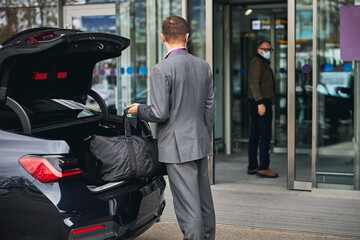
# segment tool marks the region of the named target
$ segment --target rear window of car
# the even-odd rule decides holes
[[[32,127],[41,127],[54,124],[67,122],[72,121],[79,119],[88,118],[98,114],[94,111],[87,108],[83,105],[74,101],[58,99],[44,99],[40,100],[27,101],[20,103],[29,117]],[[0,105],[0,128],[4,130],[16,130],[22,128],[20,119],[14,111],[8,107],[4,105]]]

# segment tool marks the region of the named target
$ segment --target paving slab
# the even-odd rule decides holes
[[[260,178],[255,175],[246,175],[247,161],[247,155],[241,152],[233,155],[216,156],[215,175],[215,184],[211,186],[215,207],[217,227],[217,239],[225,240],[238,239],[346,239],[360,239],[360,191],[321,189],[315,189],[311,192],[307,191],[296,191],[287,189],[286,163],[287,164],[286,154],[271,154],[271,169],[279,173],[279,178],[274,179]],[[145,233],[139,240],[183,239],[180,230],[176,223],[176,219],[169,184],[164,191],[167,204],[162,216],[162,221],[156,224]]]
[[[317,234],[300,232],[296,232],[276,230],[267,229],[251,228],[231,226],[222,225],[218,224],[216,230],[216,239],[219,240],[287,240],[353,240],[357,238],[354,238],[337,236],[325,234]],[[177,223],[170,221],[166,220],[162,220],[136,239],[137,240],[181,240],[183,236]]]

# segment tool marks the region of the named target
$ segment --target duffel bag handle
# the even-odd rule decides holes
[[[132,136],[131,131],[131,130],[129,122],[128,116],[127,116],[129,108],[126,108],[124,111],[123,117],[124,123],[124,125],[125,137],[130,138]]]
[[[152,133],[150,127],[149,127],[147,122],[142,120],[137,116],[137,126],[136,126],[138,134],[143,134],[144,138],[149,139],[153,139]],[[123,118],[124,116],[124,124],[125,136],[127,137],[131,137],[131,130],[128,117],[127,115],[130,108],[126,108],[124,111]]]

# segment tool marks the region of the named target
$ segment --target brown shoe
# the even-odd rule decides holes
[[[258,170],[257,172],[257,176],[261,177],[276,178],[278,177],[278,174],[274,172],[273,173],[270,169],[266,169],[264,170]]]
[[[257,174],[258,170],[258,168],[254,168],[256,169],[249,170],[248,169],[247,174],[252,175]]]

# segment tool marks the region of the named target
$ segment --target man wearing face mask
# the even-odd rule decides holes
[[[272,69],[270,67],[270,63],[271,53],[273,50],[270,42],[264,40],[259,43],[256,56],[250,63],[248,74],[248,95],[251,112],[251,130],[248,149],[248,174],[256,174],[260,177],[265,177],[274,178],[278,177],[278,173],[272,172],[269,168],[270,160],[269,153],[271,137],[272,119],[272,106],[274,103],[274,77]],[[260,159],[259,164],[257,158],[259,144],[260,146]]]

